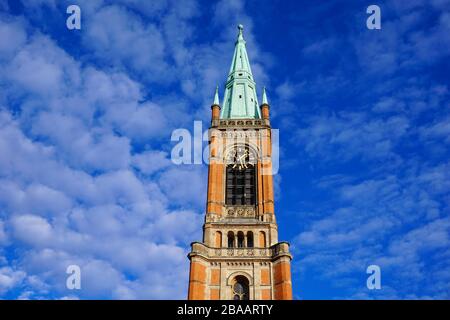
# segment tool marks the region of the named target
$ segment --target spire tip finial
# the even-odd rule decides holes
[[[217,84],[215,91],[214,99],[213,104],[214,105],[219,105],[219,99],[218,90],[218,86]]]
[[[268,101],[266,92],[266,88],[264,85],[263,90],[262,105],[268,105]]]
[[[244,28],[242,24],[239,24],[238,27],[239,32],[238,35],[238,41],[242,41],[244,40],[243,37],[243,28]]]

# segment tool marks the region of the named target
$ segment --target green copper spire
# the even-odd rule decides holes
[[[237,40],[235,44],[234,54],[226,84],[224,98],[220,117],[223,118],[242,119],[249,118],[261,118],[256,91],[256,85],[254,81],[249,61],[243,36],[243,25],[238,26],[239,31]]]
[[[213,105],[219,105],[219,99],[218,90],[218,86],[216,86],[216,88],[215,92]]]
[[[269,105],[268,102],[267,96],[266,94],[266,90],[264,86],[263,88],[262,103],[263,106],[264,104]]]

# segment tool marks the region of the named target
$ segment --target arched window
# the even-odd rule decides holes
[[[233,248],[234,246],[234,233],[231,231],[229,231],[228,234],[228,248]]]
[[[244,233],[241,231],[240,230],[237,234],[238,246],[240,248],[244,247]]]
[[[256,156],[252,153],[248,147],[238,146],[230,152],[227,157],[226,178],[226,205],[254,205],[256,197],[256,170],[255,166],[256,160]]]
[[[233,286],[232,289],[233,296],[233,300],[249,300],[249,282],[247,278],[243,276],[236,276],[234,280]]]
[[[248,231],[247,234],[247,247],[253,247],[254,245],[254,240],[253,233],[252,231]]]
[[[222,233],[220,231],[216,231],[215,240],[215,246],[218,248],[222,247]]]
[[[259,246],[262,248],[266,247],[266,236],[264,231],[260,231],[259,236]]]

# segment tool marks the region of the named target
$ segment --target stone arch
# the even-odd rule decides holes
[[[222,232],[220,231],[216,231],[215,236],[215,247],[219,248],[222,247]]]
[[[251,275],[245,271],[236,271],[229,275],[227,279],[227,285],[231,286],[233,283],[234,278],[237,276],[242,276],[246,277],[249,282],[249,286],[252,286],[253,284],[253,279]]]
[[[237,234],[237,247],[240,248],[245,247],[245,237],[243,232],[242,231],[238,231]]]
[[[227,235],[227,244],[228,248],[232,248],[235,247],[235,239],[234,241],[235,237],[233,231],[229,231]]]
[[[260,231],[259,234],[259,247],[262,247],[263,248],[267,246],[267,242],[266,235],[265,231]]]
[[[250,286],[248,278],[244,276],[240,275],[239,275],[235,277],[234,277],[232,286],[231,291],[231,295],[233,300],[250,300]]]
[[[252,231],[248,231],[246,236],[247,238],[247,247],[254,247],[254,235]]]

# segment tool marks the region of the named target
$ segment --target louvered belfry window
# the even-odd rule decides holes
[[[247,168],[241,168],[232,164],[228,164],[226,171],[226,205],[255,205],[256,189],[256,181],[255,166],[250,164],[249,164]]]

